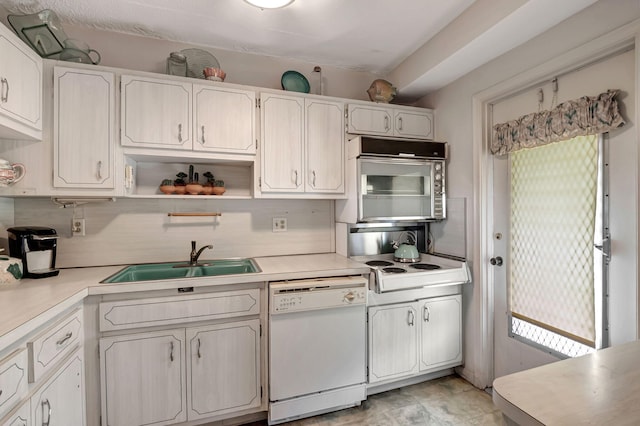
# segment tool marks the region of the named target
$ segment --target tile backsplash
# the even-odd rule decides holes
[[[334,252],[335,248],[333,202],[326,200],[241,200],[209,199],[205,200],[163,199],[118,199],[114,202],[91,203],[65,208],[56,205],[48,198],[0,199],[0,219],[2,226],[0,244],[8,250],[6,229],[12,226],[48,226],[56,229],[59,235],[56,267],[70,267],[130,264],[134,263],[188,260],[192,240],[196,241],[198,247],[210,244],[214,246],[213,251],[204,251],[202,259]],[[221,212],[221,217],[169,217],[169,212]],[[73,218],[85,218],[86,236],[71,236],[71,222]],[[272,232],[273,217],[287,217],[287,232]]]

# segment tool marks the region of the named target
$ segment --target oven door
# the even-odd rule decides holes
[[[364,222],[395,221],[417,221],[443,219],[445,211],[444,200],[444,161],[436,160],[421,160],[413,159],[364,157],[358,158],[358,220]]]

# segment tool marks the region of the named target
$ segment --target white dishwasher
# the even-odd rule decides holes
[[[269,424],[275,424],[342,408],[358,405],[366,398],[366,295],[367,279],[359,276],[276,282],[270,283],[269,316]]]

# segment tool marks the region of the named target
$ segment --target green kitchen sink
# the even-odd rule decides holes
[[[261,270],[253,259],[249,258],[241,258],[237,259],[220,259],[200,262],[193,267],[186,262],[158,263],[132,265],[124,268],[115,274],[102,281],[102,283],[120,283],[159,280],[178,279],[252,273],[262,272]]]

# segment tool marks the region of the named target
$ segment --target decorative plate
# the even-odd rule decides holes
[[[45,9],[37,13],[28,15],[8,15],[7,18],[10,24],[18,36],[28,45],[41,56],[45,58],[57,58],[57,55],[63,50],[65,41],[68,37],[64,32],[57,16],[52,10]]]
[[[283,89],[288,91],[292,91],[306,93],[310,93],[310,85],[307,79],[300,73],[296,71],[291,70],[284,72],[281,78],[281,84]]]
[[[194,48],[190,48],[179,51],[186,57],[187,65],[187,77],[204,79],[205,77],[203,73],[205,67],[221,68],[217,59],[211,54],[205,50]]]

